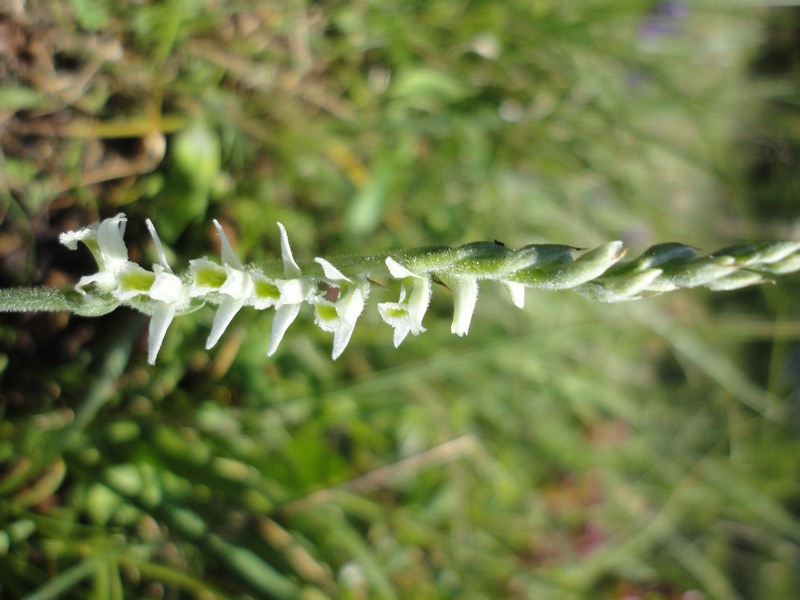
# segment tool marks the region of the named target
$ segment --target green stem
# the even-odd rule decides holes
[[[49,312],[68,311],[83,316],[99,316],[111,312],[119,305],[118,301],[110,297],[105,297],[89,294],[81,294],[72,287],[66,288],[53,288],[42,287],[38,288],[10,288],[0,289],[0,312]]]

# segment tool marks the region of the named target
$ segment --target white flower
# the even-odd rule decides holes
[[[311,296],[312,288],[309,282],[303,279],[301,270],[294,260],[286,231],[282,223],[277,223],[281,234],[281,251],[284,268],[285,279],[276,279],[275,284],[279,292],[279,298],[275,304],[276,312],[273,321],[270,343],[267,352],[269,356],[273,355],[277,349],[286,331],[298,315],[302,303]]]
[[[70,249],[76,249],[78,240],[82,242],[91,250],[99,269],[98,273],[81,277],[75,289],[84,294],[84,287],[94,283],[101,292],[110,293],[121,301],[145,292],[153,281],[145,275],[146,271],[128,259],[128,254],[123,237],[127,220],[122,212],[114,217],[103,220],[100,224],[78,230],[61,234],[59,241]],[[126,274],[131,276],[124,278]],[[121,287],[121,283],[127,284]]]
[[[146,224],[155,244],[159,259],[159,264],[154,264],[153,269],[155,277],[146,294],[155,304],[152,310],[152,315],[149,327],[148,340],[148,363],[154,364],[168,328],[177,312],[187,307],[189,296],[180,279],[172,271],[167,261],[165,253],[152,221],[147,219]]]
[[[394,334],[393,339],[395,347],[398,347],[409,333],[416,335],[425,331],[422,321],[430,301],[431,289],[431,279],[427,274],[417,275],[401,265],[391,257],[387,257],[385,262],[392,276],[396,279],[412,278],[413,282],[412,290],[407,302],[405,285],[401,289],[399,300],[395,303],[379,303],[378,308],[381,316],[386,323],[394,327]]]
[[[478,292],[478,287],[477,278],[473,277],[455,276],[443,278],[443,282],[452,290],[454,297],[454,314],[451,326],[451,332],[460,336],[464,336],[468,333],[469,327],[477,300]]]
[[[356,322],[363,311],[369,291],[369,283],[365,280],[356,284],[342,273],[328,261],[320,257],[313,259],[322,267],[326,280],[339,290],[339,298],[333,302],[317,296],[313,300],[315,307],[315,322],[325,331],[334,333],[332,356],[334,360],[340,356],[348,344],[354,330]]]
[[[511,297],[512,303],[520,309],[524,308],[525,300],[525,292],[526,288],[522,283],[506,281],[505,285]]]
[[[148,339],[148,361],[153,365],[168,328],[177,311],[185,309],[188,303],[188,296],[181,281],[168,265],[163,247],[151,221],[145,221],[156,246],[160,262],[150,271],[129,260],[123,237],[127,220],[125,214],[121,213],[114,217],[103,220],[99,225],[60,235],[60,242],[71,249],[76,249],[78,240],[82,242],[92,251],[100,271],[92,275],[82,277],[76,287],[82,294],[84,287],[93,284],[102,292],[108,293],[122,303],[143,297],[150,299],[152,304],[140,304],[140,308],[151,314]]]
[[[224,271],[224,281],[214,289],[211,285],[209,291],[215,291],[225,297],[219,305],[214,317],[211,331],[206,343],[206,349],[209,349],[215,345],[234,317],[238,312],[252,297],[255,286],[252,276],[246,270],[235,254],[220,223],[215,219],[213,223],[220,236],[221,244],[221,257],[223,264],[222,268],[207,260],[200,262],[192,261],[191,266],[197,280],[197,270],[202,267]],[[197,287],[192,293],[205,292],[204,288]]]

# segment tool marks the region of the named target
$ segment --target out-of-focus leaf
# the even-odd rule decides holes
[[[42,96],[35,90],[29,87],[12,85],[2,85],[0,88],[0,110],[16,111],[34,107],[41,101]]]
[[[398,73],[391,88],[391,95],[398,104],[427,111],[434,111],[463,100],[469,96],[470,92],[469,88],[457,78],[445,72],[428,68],[411,67]]]

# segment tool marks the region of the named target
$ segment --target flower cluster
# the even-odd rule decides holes
[[[362,313],[370,290],[369,280],[363,275],[348,276],[323,257],[313,259],[322,272],[304,274],[294,258],[285,228],[279,223],[283,272],[281,277],[270,277],[254,267],[245,267],[236,256],[220,223],[213,221],[221,239],[221,264],[204,257],[190,261],[190,271],[181,278],[174,274],[167,261],[163,246],[151,221],[146,222],[160,258],[150,271],[129,260],[123,237],[127,220],[123,213],[95,225],[60,235],[60,242],[72,250],[80,240],[91,250],[99,268],[97,273],[81,278],[75,288],[84,295],[89,288],[96,294],[110,296],[119,303],[133,306],[152,316],[148,335],[149,363],[154,363],[170,324],[175,316],[196,309],[199,303],[209,303],[217,306],[206,348],[210,349],[217,343],[239,310],[246,306],[261,310],[274,307],[275,311],[268,353],[274,354],[289,327],[298,315],[303,303],[314,306],[316,323],[325,331],[333,334],[332,358],[336,359],[345,349],[352,335],[357,320]],[[387,318],[403,335],[394,337],[397,345],[409,330],[406,321],[414,323],[414,334],[422,332],[421,321],[428,304],[430,281],[425,277],[427,291],[423,303],[418,301],[411,309],[402,300],[395,304],[395,314]]]
[[[319,256],[302,268],[295,260],[285,228],[279,222],[281,262],[261,268],[243,264],[235,255],[220,222],[213,221],[221,242],[221,263],[205,257],[190,261],[188,271],[175,275],[151,220],[146,221],[159,258],[150,271],[130,260],[123,238],[127,220],[123,213],[95,225],[61,235],[61,243],[74,250],[81,241],[93,252],[99,272],[81,278],[75,289],[87,299],[130,306],[150,315],[148,361],[154,363],[169,326],[176,315],[191,312],[206,303],[217,307],[206,348],[214,347],[236,315],[245,305],[258,310],[275,308],[268,353],[272,356],[305,303],[313,307],[316,325],[333,335],[332,358],[337,359],[347,346],[370,293],[372,278],[383,274],[401,282],[398,301],[378,303],[380,317],[394,329],[394,346],[399,346],[409,334],[417,335],[425,331],[423,320],[429,305],[434,280],[453,291],[454,311],[451,332],[460,336],[467,335],[477,300],[480,280],[492,280],[506,285],[514,305],[523,308],[526,287],[553,290],[570,290],[605,303],[634,300],[678,289],[702,286],[714,290],[729,290],[770,281],[779,275],[800,271],[800,242],[781,242],[735,246],[701,257],[692,246],[674,243],[655,245],[633,260],[621,261],[628,251],[617,240],[582,253],[570,246],[550,244],[530,245],[514,251],[497,242],[476,242],[453,248],[442,246],[395,252],[385,256],[345,257],[333,262]]]
[[[148,338],[149,362],[153,364],[169,326],[176,314],[186,311],[190,304],[190,295],[180,278],[175,275],[169,265],[162,245],[152,222],[148,219],[146,223],[157,250],[159,260],[150,271],[129,260],[123,237],[127,220],[123,213],[100,223],[77,231],[64,233],[60,237],[60,242],[71,249],[76,249],[78,240],[83,242],[93,254],[99,268],[98,273],[81,278],[77,286],[78,291],[85,294],[85,288],[93,284],[98,292],[109,295],[119,302],[134,305],[151,315]]]

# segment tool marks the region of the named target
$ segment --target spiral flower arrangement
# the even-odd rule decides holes
[[[263,265],[245,265],[237,258],[218,220],[213,222],[221,240],[221,262],[204,257],[192,260],[184,273],[174,273],[152,221],[146,220],[159,260],[149,270],[130,260],[123,237],[127,220],[123,213],[96,224],[60,235],[61,243],[74,250],[79,241],[88,247],[97,262],[98,272],[82,277],[74,288],[13,288],[0,290],[0,311],[68,310],[88,317],[104,314],[123,304],[149,314],[148,361],[153,365],[172,319],[207,304],[217,307],[206,348],[214,347],[241,308],[275,309],[268,352],[272,356],[305,303],[313,307],[316,325],[333,335],[332,359],[341,356],[366,305],[374,277],[388,276],[401,282],[398,301],[378,303],[377,308],[382,320],[394,328],[393,342],[396,348],[409,336],[424,332],[423,320],[430,301],[433,282],[441,283],[453,292],[454,310],[451,331],[460,337],[468,333],[482,279],[504,284],[514,305],[523,308],[526,288],[569,290],[605,303],[635,300],[683,288],[705,287],[719,292],[774,281],[777,276],[800,271],[800,242],[778,242],[732,246],[704,256],[688,245],[673,242],[653,246],[633,260],[623,261],[628,251],[619,240],[585,251],[567,245],[537,244],[513,250],[498,242],[475,242],[457,247],[437,246],[398,251],[376,256],[350,256],[329,260],[320,256],[302,267],[295,261],[285,227],[278,222],[282,260]]]

